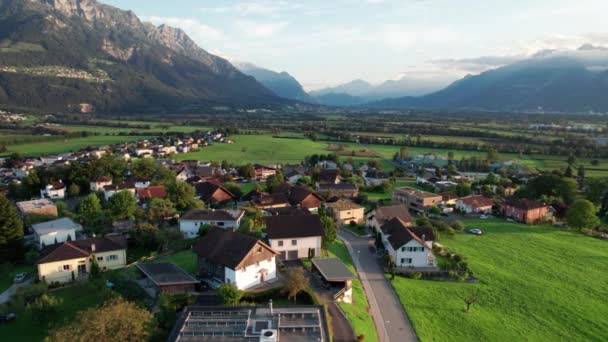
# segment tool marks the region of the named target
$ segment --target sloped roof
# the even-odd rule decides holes
[[[263,206],[272,205],[284,204],[288,205],[289,204],[289,200],[288,199],[284,194],[280,193],[275,193],[271,194],[262,194],[255,199],[254,202],[257,205]]]
[[[99,183],[106,182],[111,182],[112,180],[112,178],[107,176],[100,176],[96,178],[95,182]]]
[[[548,205],[535,201],[528,199],[520,199],[512,198],[507,200],[504,204],[504,205],[528,211],[529,210],[537,209],[541,208],[548,207]]]
[[[236,217],[231,212],[224,210],[195,209],[188,212],[181,217],[181,220],[193,220],[216,221],[236,221],[238,216],[239,217],[245,213],[242,211],[238,211]]]
[[[333,257],[335,258],[316,258],[311,260],[316,268],[327,281],[332,282],[350,280],[354,279],[355,277],[353,274],[340,259]]]
[[[365,208],[351,201],[341,199],[337,201],[332,203],[327,203],[326,206],[330,207],[339,211],[352,210]]]
[[[474,196],[470,196],[462,198],[459,200],[464,204],[469,207],[475,208],[490,207],[494,205],[494,201],[492,199],[484,197],[483,195],[476,195]]]
[[[411,227],[396,231],[391,235],[389,236],[388,240],[391,245],[395,250],[403,246],[412,240],[416,240],[427,247],[432,248],[427,243],[435,240],[435,237],[432,228],[428,227]]]
[[[302,207],[298,207],[286,206],[288,207],[272,208],[265,209],[263,210],[272,216],[289,215],[309,215],[310,211],[306,208]]]
[[[159,185],[155,186],[151,186],[147,188],[144,188],[136,189],[136,191],[141,201],[142,200],[143,201],[154,198],[165,198],[167,195],[166,190],[164,185]]]
[[[59,244],[49,246],[43,249],[37,263],[40,264],[81,258],[90,256],[91,254],[126,249],[126,240],[120,240],[119,237],[101,237],[82,240],[69,241]],[[93,251],[93,244],[95,247],[95,251]]]
[[[354,191],[358,190],[358,186],[356,184],[352,183],[340,183],[336,184],[332,183],[319,183],[318,185],[318,189],[319,191],[330,190],[349,190]]]
[[[304,188],[297,186],[293,186],[295,187],[291,187],[290,193],[288,197],[291,204],[294,205],[300,204],[310,196],[316,197],[319,201],[323,201],[322,200],[319,196],[312,192]]]
[[[269,239],[294,238],[310,237],[323,236],[324,232],[320,219],[318,215],[284,215],[282,216],[271,216],[266,218],[267,235]]]
[[[195,284],[199,282],[185,271],[173,263],[161,262],[154,262],[150,263],[139,263],[135,266],[141,271],[153,282],[158,286],[164,286],[180,284]]]
[[[222,191],[224,192],[234,199],[237,199],[233,194],[221,186],[210,182],[203,182],[195,185],[196,192],[200,197],[203,201],[207,202],[217,191]]]
[[[377,220],[389,220],[396,217],[400,219],[405,222],[412,222],[413,220],[409,212],[408,208],[404,205],[394,205],[390,206],[386,206],[375,209],[375,216]]]

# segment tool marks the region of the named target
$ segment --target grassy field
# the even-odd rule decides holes
[[[367,298],[360,280],[358,278],[353,281],[353,304],[339,303],[340,306],[351,323],[357,336],[363,334],[365,335],[365,341],[378,341],[374,323],[371,315],[367,310],[368,305]],[[354,274],[357,274],[350,255],[346,247],[342,241],[337,241],[329,245],[329,250],[330,254],[341,259]]]
[[[8,146],[8,150],[2,155],[8,155],[16,152],[26,156],[30,156],[34,157],[47,154],[60,153],[75,151],[90,146],[99,146],[133,141],[150,137],[148,136],[89,136],[91,137],[72,138],[55,141],[23,144]]]
[[[465,221],[467,227],[481,228],[485,234],[481,236],[459,234],[452,238],[443,238],[442,243],[468,258],[470,266],[480,280],[478,284],[426,281],[397,278],[393,283],[422,341],[581,341],[597,341],[606,339],[608,329],[605,324],[608,313],[605,291],[608,280],[608,246],[606,242],[568,231],[561,231],[552,227],[528,226],[494,220]],[[473,305],[469,313],[464,312],[464,296],[477,292],[480,301]]]
[[[18,265],[14,266],[10,266],[0,274],[0,293],[4,291],[9,288],[13,284],[14,276],[19,273],[27,272],[31,276],[35,276],[36,268],[32,265]]]
[[[197,273],[197,259],[195,254],[190,250],[185,250],[180,252],[159,258],[154,261],[159,262],[169,262],[174,263],[183,269],[187,272],[193,275]]]

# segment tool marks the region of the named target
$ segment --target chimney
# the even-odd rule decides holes
[[[424,233],[422,236],[422,240],[425,241],[426,241],[426,236]]]
[[[91,244],[91,251],[94,252],[96,251],[96,247],[95,244]]]
[[[272,299],[269,300],[269,304],[270,314],[272,315],[274,313],[273,310],[273,303]]]

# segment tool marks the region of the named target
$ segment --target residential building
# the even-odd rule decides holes
[[[45,188],[40,191],[41,196],[42,198],[59,199],[64,199],[65,197],[65,190],[66,186],[65,185],[62,181],[57,181],[59,182],[51,182],[51,184],[46,185]]]
[[[64,283],[84,278],[88,278],[91,268],[92,258],[94,258],[101,270],[109,270],[121,268],[125,266],[127,261],[126,254],[126,240],[121,237],[103,237],[74,241],[70,241],[46,247],[42,252],[37,262],[38,279],[47,283]]]
[[[251,236],[237,232],[225,230],[213,227],[200,239],[194,245],[193,249],[198,257],[198,273],[208,277],[216,277],[226,283],[235,284],[240,290],[247,290],[261,285],[267,282],[273,281],[277,279],[276,260],[277,252],[263,242],[258,240]]]
[[[267,236],[271,248],[280,253],[281,260],[292,260],[320,255],[322,239],[324,232],[318,215],[296,215],[292,216],[274,216],[266,217]]]
[[[531,224],[552,219],[553,213],[551,206],[527,199],[514,199],[508,199],[505,203],[501,204],[501,212],[506,217],[512,218],[517,221],[522,223]]]
[[[319,342],[329,342],[330,338],[325,308],[321,305],[313,306],[273,306],[271,301],[269,306],[215,306],[211,307],[197,306],[188,306],[180,314],[168,339],[169,342],[220,341],[265,342],[277,342],[281,341],[302,342],[314,341]]]
[[[274,168],[269,167],[257,164],[254,166],[255,172],[255,177],[254,177],[256,181],[265,181],[271,176],[277,175],[276,174],[277,170]]]
[[[235,196],[229,191],[221,186],[211,182],[203,182],[195,185],[196,193],[197,197],[209,205],[215,205],[219,206],[224,205],[237,200]]]
[[[376,171],[374,170],[375,171],[371,171],[365,172],[364,179],[365,185],[368,186],[375,186],[380,185],[384,182],[389,180],[390,176],[388,173]]]
[[[318,179],[318,183],[322,183],[339,184],[341,181],[341,177],[338,169],[323,169],[319,174]]]
[[[131,193],[135,196],[135,188],[133,184],[129,183],[122,183],[118,184],[115,184],[107,185],[103,187],[103,192],[105,200],[107,201],[113,196],[118,193],[122,191],[127,191]]]
[[[455,206],[459,198],[456,193],[448,191],[449,192],[443,192],[438,195],[441,195],[443,199],[443,203],[445,206],[449,206],[451,207]]]
[[[136,188],[136,198],[139,203],[144,204],[148,202],[154,198],[163,199],[167,197],[166,189],[164,185],[158,185],[156,186],[152,186],[145,188]]]
[[[432,268],[436,267],[436,261],[432,249],[432,245],[435,237],[432,228],[428,227],[405,227],[402,229],[395,230],[388,238],[388,243],[386,246],[388,254],[392,256],[397,267],[416,268]]]
[[[33,215],[58,216],[56,205],[49,199],[39,199],[28,201],[17,202],[16,205],[22,215]]]
[[[406,226],[411,226],[414,221],[406,205],[403,204],[399,205],[395,205],[389,206],[379,207],[373,210],[367,215],[366,219],[367,225],[375,230],[376,232],[380,232],[381,226],[394,218],[398,218]]]
[[[396,205],[401,204],[405,204],[410,211],[418,213],[426,213],[429,207],[440,205],[443,199],[440,195],[429,192],[416,189],[409,187],[401,187],[393,190],[392,197],[392,204]]]
[[[459,211],[466,214],[472,214],[470,213],[479,214],[491,214],[494,203],[492,199],[484,197],[483,195],[473,195],[458,199],[455,208]]]
[[[294,186],[289,189],[288,197],[290,204],[296,206],[305,208],[312,212],[316,212],[320,208],[323,203],[323,199],[316,194],[302,187]]]
[[[359,190],[358,185],[351,183],[340,183],[336,184],[332,183],[317,183],[316,190],[328,198],[336,197],[343,198],[354,198],[358,196]]]
[[[210,226],[216,226],[225,229],[235,230],[239,228],[242,219],[245,213],[243,210],[226,210],[204,209],[194,209],[183,215],[179,220],[180,230],[186,238],[196,237],[201,226],[209,225]]]
[[[154,298],[155,297],[160,294],[173,294],[193,293],[195,292],[195,288],[199,281],[182,269],[173,263],[161,262],[145,262],[143,263],[137,263],[136,267],[144,278],[143,280],[139,280],[138,283],[147,289],[153,289]]]
[[[192,172],[186,167],[182,167],[181,170],[178,171],[176,175],[176,180],[179,181],[185,182],[189,179],[195,176],[196,175]]]
[[[252,203],[259,209],[263,210],[267,209],[288,207],[290,204],[287,196],[282,193],[272,193],[274,194],[261,193],[253,199]]]
[[[337,201],[332,203],[327,203],[326,205],[330,210],[336,221],[339,225],[347,225],[352,223],[357,224],[361,224],[365,222],[365,208],[353,202],[348,200],[341,199]]]
[[[82,230],[82,226],[78,224],[69,218],[61,218],[55,220],[34,224],[32,226],[34,233],[36,244],[39,249],[42,249],[43,247],[72,240],[76,240],[76,231]]]
[[[100,176],[90,182],[90,189],[92,192],[103,191],[103,187],[112,184],[112,178],[107,176]]]

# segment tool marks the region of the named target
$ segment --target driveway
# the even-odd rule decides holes
[[[380,341],[387,342],[394,342],[417,341],[417,337],[404,309],[400,302],[391,285],[385,276],[378,257],[371,252],[368,246],[374,239],[358,237],[346,231],[342,231],[339,236],[346,244],[353,259],[366,292]]]
[[[9,301],[19,287],[25,286],[30,284],[34,281],[34,277],[32,275],[28,275],[28,276],[24,281],[20,283],[14,284],[9,288],[7,290],[0,294],[0,305],[1,305]]]

